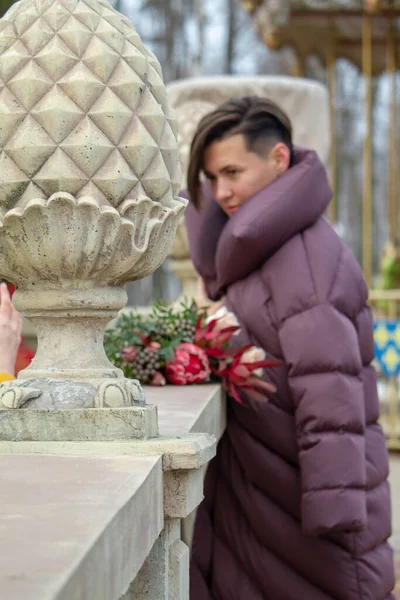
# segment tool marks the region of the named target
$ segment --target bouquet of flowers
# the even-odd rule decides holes
[[[214,381],[222,382],[225,389],[234,399],[243,404],[239,389],[256,399],[265,399],[266,395],[275,391],[274,386],[263,378],[263,370],[278,365],[276,361],[266,358],[264,351],[251,345],[235,348],[230,345],[232,337],[239,332],[240,328],[235,316],[222,307],[212,317],[194,304],[182,304],[180,309],[174,309],[158,301],[153,307],[148,316],[144,317],[136,312],[121,315],[114,328],[106,331],[105,338],[105,349],[110,361],[123,370],[125,377],[138,379],[141,383],[160,386],[168,383],[176,385],[196,384]]]

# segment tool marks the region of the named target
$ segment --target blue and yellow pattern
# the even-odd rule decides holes
[[[395,320],[378,319],[374,323],[375,358],[384,375],[391,377],[397,376],[400,372],[400,320]]]

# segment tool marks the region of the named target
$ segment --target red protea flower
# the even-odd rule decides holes
[[[200,383],[208,379],[211,373],[211,370],[206,352],[201,348],[191,343],[185,342],[175,348],[174,355],[174,359],[167,363],[165,369],[165,374],[168,381],[173,384],[178,385],[182,385]]]
[[[146,333],[140,333],[139,337],[142,343],[145,347],[148,346],[151,341],[151,334],[149,335],[144,334]]]
[[[239,350],[235,355],[232,362],[226,361],[220,364],[217,374],[223,378],[223,385],[227,392],[240,404],[244,404],[240,396],[238,388],[242,389],[251,397],[257,400],[268,400],[266,394],[273,393],[277,390],[274,385],[262,379],[254,373],[256,370],[278,366],[278,361],[271,359],[267,359],[251,362],[243,362],[243,354],[255,346],[250,345],[246,345]]]
[[[200,316],[196,324],[195,338],[194,340],[196,345],[204,349],[207,355],[217,358],[222,358],[232,355],[224,349],[233,335],[240,330],[240,327],[235,325],[222,328],[218,328],[218,319],[214,319],[203,326],[204,320],[203,316]]]

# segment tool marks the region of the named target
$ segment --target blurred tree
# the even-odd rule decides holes
[[[154,52],[163,66],[163,72],[165,81],[182,78],[191,74],[194,68],[201,71],[203,45],[197,39],[197,43],[193,44],[193,38],[202,40],[204,24],[203,2],[194,0],[171,0],[167,2],[161,2],[157,0],[144,0],[141,9],[142,19],[150,19],[152,26],[150,31],[144,31],[142,35],[143,41],[151,45]],[[196,48],[193,53],[192,47]]]
[[[0,17],[2,17],[7,11],[14,2],[14,0],[0,0]]]

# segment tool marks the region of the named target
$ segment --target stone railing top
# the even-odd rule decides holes
[[[108,441],[22,441],[0,441],[0,454],[5,453],[40,453],[54,455],[95,456],[106,456],[111,457],[131,455],[139,456],[163,456],[163,470],[197,469],[212,459],[215,453],[215,441],[220,439],[226,425],[226,403],[225,394],[219,384],[208,385],[152,387],[146,386],[146,395],[150,409],[157,407],[160,437],[151,438],[144,441],[136,439],[115,440],[112,444]]]
[[[159,429],[160,435],[167,437],[181,437],[191,433],[209,433],[219,440],[226,426],[226,418],[225,395],[220,385],[216,384],[211,385],[179,386],[168,386],[161,388],[146,386],[144,391],[149,405],[157,405]]]
[[[126,590],[145,560],[163,527],[163,490],[161,461],[160,457],[116,457],[112,458],[23,455],[0,455],[0,498],[2,509],[0,517],[1,542],[0,549],[0,598],[18,600],[63,600],[87,597],[80,594],[79,589],[88,589],[95,600],[118,600]]]

